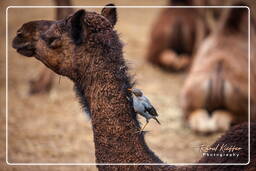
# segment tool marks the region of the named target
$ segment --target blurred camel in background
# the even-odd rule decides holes
[[[164,8],[161,12],[152,27],[151,32],[148,49],[146,56],[147,60],[153,64],[157,65],[167,70],[174,71],[180,71],[188,69],[192,60],[193,55],[199,44],[203,39],[207,33],[204,22],[201,15],[204,10],[199,8]],[[186,6],[201,5],[204,3],[200,0],[193,1],[189,0],[170,0],[168,5],[173,6]]]
[[[205,133],[228,130],[231,124],[239,123],[248,120],[248,58],[248,12],[247,8],[231,8],[224,11],[219,19],[215,22],[215,26],[212,30],[211,34],[202,42],[195,56],[192,67],[184,86],[181,95],[181,106],[190,127],[196,132]],[[251,19],[252,24],[251,31],[251,43],[255,45],[255,27],[253,27],[255,21]],[[251,87],[251,89],[254,94],[251,98],[250,102],[253,106],[256,104],[255,87]],[[255,68],[256,66],[254,61],[256,57],[256,53],[251,53],[251,68]],[[251,113],[251,118],[255,120],[255,113]],[[251,73],[252,79],[255,79],[255,73]]]
[[[45,67],[44,66],[41,72],[40,72],[38,77],[33,80],[30,81],[30,88],[29,93],[32,94],[42,93],[46,93],[50,91],[54,82],[55,75],[52,71]],[[71,8],[56,8],[56,19],[59,20],[64,18],[69,15],[73,12],[73,9]],[[72,0],[54,0],[56,6],[72,6],[71,1]]]

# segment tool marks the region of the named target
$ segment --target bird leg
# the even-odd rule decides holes
[[[146,127],[149,122],[150,121],[146,120],[146,123],[143,127],[140,132],[143,132],[144,128]]]

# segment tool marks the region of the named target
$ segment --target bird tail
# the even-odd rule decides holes
[[[153,120],[154,118],[159,125],[161,124],[159,120],[155,117],[154,116]]]

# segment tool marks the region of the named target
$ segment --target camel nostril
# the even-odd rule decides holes
[[[15,38],[12,43],[12,47],[16,49],[22,48],[24,46],[21,41],[20,41],[16,38]]]

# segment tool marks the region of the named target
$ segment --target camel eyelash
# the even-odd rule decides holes
[[[60,40],[60,38],[58,37],[51,37],[49,38],[43,35],[41,37],[46,43],[48,47],[49,45],[49,48],[56,48],[61,46],[61,45],[58,40]]]
[[[47,44],[49,44],[49,45],[53,43],[53,41],[57,40],[59,38],[55,37],[52,37],[48,39]]]

